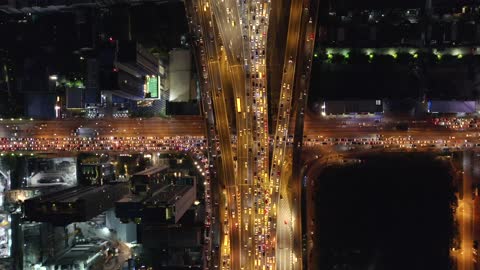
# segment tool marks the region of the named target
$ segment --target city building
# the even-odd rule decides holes
[[[154,267],[154,269],[202,269],[204,255],[202,251],[203,243],[203,231],[201,222],[194,220],[191,216],[195,215],[194,210],[187,213],[188,217],[183,218],[178,226],[167,227],[153,224],[143,223],[139,225],[141,232],[141,237],[137,240],[141,245],[144,256],[141,258],[155,258],[154,260],[148,259],[142,260],[141,263]]]
[[[68,87],[66,90],[66,109],[69,110],[81,109],[85,108],[85,92],[84,88],[78,87]]]
[[[103,154],[99,155],[88,154],[84,154],[79,156],[77,162],[77,170],[78,182],[83,185],[88,186],[104,185],[115,181],[115,171],[114,167],[111,163],[108,155]],[[82,128],[77,129],[77,134],[79,137],[90,138],[94,137],[97,133],[94,129]]]
[[[187,49],[177,48],[169,51],[168,82],[169,97],[166,106],[166,114],[171,115],[199,115],[199,87],[197,79],[194,78],[192,70],[192,58],[191,51]]]
[[[38,269],[42,262],[48,262],[49,265],[54,257],[58,256],[61,257],[69,247],[70,238],[68,227],[56,226],[48,223],[32,222],[23,222],[15,227],[13,231],[17,234],[18,247],[16,268],[12,269]]]
[[[101,95],[99,85],[99,66],[97,58],[90,58],[86,60],[86,75],[85,94],[84,98],[85,104],[86,109],[92,108],[96,108],[101,106]]]
[[[189,208],[192,206],[196,198],[196,179],[193,177],[185,176],[171,180],[165,179],[162,183],[157,186],[156,190],[152,190],[148,195],[144,193],[138,194],[131,194],[116,202],[115,206],[116,216],[124,222],[138,220],[149,223],[174,224],[178,222]]]
[[[125,184],[116,184],[114,185],[106,185],[95,187],[76,187],[40,196],[26,200],[24,204],[25,208],[25,216],[27,220],[43,222],[47,222],[59,225],[65,225],[74,222],[78,222],[87,221],[107,210],[114,207],[114,203],[128,193],[128,186]]]
[[[328,100],[330,101],[324,101],[321,107],[321,114],[325,116],[332,115],[338,115],[361,114],[374,114],[383,113],[383,104],[382,100],[342,100],[334,101]]]
[[[165,115],[169,99],[169,63],[167,54],[159,53],[158,45],[150,43],[148,50],[132,37],[131,12],[128,6],[116,6],[107,11],[101,7],[113,5],[114,2],[83,1],[76,3],[61,1],[36,3],[25,1],[11,1],[0,6],[0,10],[10,14],[0,18],[0,30],[12,37],[0,45],[0,58],[1,72],[0,89],[5,101],[15,101],[16,107],[0,104],[0,110],[8,112],[1,116],[17,115],[45,119],[72,117],[82,117],[95,118],[109,116],[117,117]],[[195,91],[195,84],[191,77],[191,59],[189,50],[179,50],[172,57],[177,65],[175,78],[180,92]],[[187,93],[184,103],[197,98]],[[7,74],[10,83],[3,83]],[[188,77],[184,86],[185,73]],[[183,60],[188,68],[183,68]],[[172,40],[164,41],[173,44]],[[22,46],[16,46],[19,41]],[[124,20],[125,16],[131,19]]]
[[[5,13],[10,14],[16,14],[39,13],[49,13],[61,11],[69,8],[76,7],[82,7],[95,6],[97,1],[84,0],[78,1],[42,1],[41,3],[37,2],[28,1],[20,0],[10,0],[6,1],[2,1],[0,4],[0,10]]]
[[[166,173],[169,166],[163,165],[157,165],[136,173],[130,178],[131,184],[131,190],[133,194],[140,195],[150,195],[156,192],[161,188],[165,186],[167,182],[166,179]]]
[[[321,106],[321,100],[347,100],[383,99],[390,104],[398,102],[402,105],[390,107],[410,113],[426,113],[424,100],[476,100],[479,96],[480,69],[478,60],[479,52],[477,45],[480,40],[480,22],[475,15],[479,8],[478,1],[454,1],[434,0],[416,1],[412,0],[400,1],[363,1],[344,0],[321,2],[312,74],[318,73],[323,76],[312,76],[309,101],[314,109]]]
[[[79,170],[80,178],[92,185],[101,185],[109,183],[114,181],[115,179],[114,167],[111,163],[107,162],[102,163],[98,162],[89,162],[88,161],[80,163]]]
[[[124,223],[119,220],[115,215],[115,209],[111,209],[106,212],[106,228],[110,229],[115,231],[117,239],[126,243],[133,243],[137,242],[137,224],[133,222]]]
[[[27,160],[27,171],[28,171],[23,184],[27,187],[49,187],[61,185],[62,186],[73,186],[77,185],[76,159],[72,157],[68,158],[45,158],[29,157]]]
[[[70,269],[88,269],[95,265],[101,258],[103,254],[103,246],[98,244],[79,244],[69,248],[58,255],[51,258],[41,265],[44,267],[47,267],[53,269],[61,269],[65,268]]]
[[[453,100],[449,101],[445,100],[432,100],[428,102],[428,112],[433,114],[440,113],[450,114],[465,113],[471,114],[477,112],[477,101],[457,101]]]
[[[60,116],[55,93],[47,92],[32,92],[25,95],[26,112],[25,113],[27,117],[38,119],[52,119],[56,118]]]
[[[14,77],[15,65],[13,59],[11,58],[7,49],[0,49],[0,110],[0,114],[4,116],[15,116],[19,109],[18,106],[13,106],[11,105],[16,104],[15,99],[16,90],[15,84]]]
[[[83,73],[81,72],[83,63],[83,53],[93,48],[92,28],[85,27],[85,23],[95,17],[95,12],[87,10],[80,10],[75,13],[66,12],[53,15],[49,13],[32,14],[27,12],[1,17],[0,30],[6,37],[0,47],[12,61],[0,61],[7,64],[2,66],[8,71],[9,82],[8,87],[8,96],[5,100],[16,101],[9,104],[16,104],[8,110],[3,110],[14,116],[22,116],[49,119],[61,116],[66,107],[65,92],[67,88],[83,85]],[[31,4],[24,1],[10,1],[22,4]]]
[[[158,59],[140,44],[137,42],[124,40],[118,41],[110,37],[103,45],[95,58],[89,59],[87,65],[87,87],[85,96],[87,116],[92,118],[110,115],[114,117],[125,117],[137,111],[140,116],[149,114],[154,115],[161,114],[165,114],[165,109],[168,96],[167,75],[165,62]]]
[[[135,41],[121,41],[115,40],[110,36],[99,53],[100,77],[100,89],[102,93],[103,102],[110,103],[123,100],[132,101],[137,101],[142,100],[145,96],[144,87],[146,76],[158,76],[158,60]]]
[[[175,49],[169,52],[169,59],[168,76],[169,86],[170,90],[169,101],[174,102],[189,102],[192,98],[192,89],[191,85],[192,79],[192,70],[191,72],[192,65],[191,54],[190,50],[184,49]]]
[[[157,160],[161,164],[135,174],[131,177],[132,183],[132,192],[115,203],[115,216],[127,227],[117,226],[117,234],[130,240],[134,239],[132,235],[134,231],[132,224],[136,225],[136,242],[139,246],[140,251],[136,262],[140,265],[150,266],[156,269],[201,269],[203,254],[204,212],[199,211],[196,201],[196,194],[197,190],[196,177],[188,175],[189,169],[181,167],[184,165],[183,159],[170,158]],[[111,222],[112,226],[117,222]]]
[[[358,1],[347,0],[343,1],[326,1],[321,4],[321,26],[319,30],[319,39],[322,44],[344,47],[373,47],[398,45],[405,46],[444,46],[466,44],[470,44],[480,41],[480,37],[474,14],[478,8],[478,4],[473,1],[455,1],[433,0],[418,1],[412,0],[396,1]]]
[[[81,9],[105,8],[109,7],[110,8],[120,5],[130,4],[133,5],[137,5],[141,2],[172,2],[174,3],[179,1],[175,0],[168,0],[156,1],[118,0],[101,1],[89,0],[76,0],[72,1],[66,0],[45,0],[40,2],[36,1],[20,0],[8,0],[0,2],[0,10],[4,13],[12,15],[19,14],[36,14],[62,12]]]

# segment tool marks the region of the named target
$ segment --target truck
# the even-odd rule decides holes
[[[83,127],[81,127],[76,130],[76,134],[78,137],[87,138],[92,138],[98,135],[98,133],[95,129],[91,128]]]

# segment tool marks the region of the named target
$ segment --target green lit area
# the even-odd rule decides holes
[[[349,63],[358,61],[362,61],[362,57],[370,63],[373,63],[377,61],[382,61],[386,55],[396,62],[403,63],[410,60],[411,61],[424,58],[434,60],[438,62],[451,61],[453,60],[462,61],[466,58],[475,57],[480,55],[467,48],[454,48],[430,49],[394,47],[396,48],[362,48],[358,49],[346,48],[326,48],[321,52],[314,52],[314,58],[318,58],[329,63]]]
[[[157,98],[159,97],[158,92],[158,76],[147,76],[146,78],[145,97],[148,98]]]
[[[63,77],[57,81],[56,84],[58,86],[62,86],[80,88],[85,88],[85,86],[82,80],[76,78],[68,79],[64,77]]]
[[[323,48],[325,55],[331,54],[334,55],[341,54],[343,55],[352,53],[370,55],[370,54],[377,55],[388,55],[392,56],[398,55],[399,58],[403,54],[409,54],[413,56],[415,54],[426,54],[424,55],[432,54],[446,56],[446,55],[458,57],[456,56],[460,55],[465,56],[470,54],[475,55],[480,55],[477,51],[478,49],[480,52],[480,47],[476,48],[474,47],[475,50],[473,52],[471,47],[464,46],[462,47],[456,47],[434,48],[405,47],[390,47],[368,48],[369,47],[361,48],[332,47]]]
[[[171,208],[169,207],[168,206],[165,210],[165,216],[166,220],[170,220],[173,216],[173,212]]]

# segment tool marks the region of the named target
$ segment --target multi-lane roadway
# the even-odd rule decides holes
[[[480,147],[480,135],[478,128],[466,129],[452,129],[436,125],[431,121],[412,121],[411,128],[407,131],[398,130],[384,119],[380,121],[371,119],[313,119],[307,117],[305,124],[304,153],[313,150],[324,149],[348,151],[377,149],[381,151],[389,150],[428,151],[438,151],[472,149]],[[75,139],[69,134],[64,135],[46,136],[35,134],[30,136],[14,136],[3,139],[0,144],[1,152],[62,152],[71,153],[71,151],[137,151],[142,152],[159,151],[167,149],[180,150],[187,149],[194,145],[201,145],[196,148],[206,147],[202,135],[190,140],[186,131],[184,138],[170,139],[159,138],[163,133],[164,125],[182,125],[180,120],[152,120],[157,122],[158,128],[152,133],[159,137],[139,136],[136,132],[131,136],[108,136],[109,132],[86,141],[80,138]],[[278,202],[272,202],[268,208],[264,203],[261,208],[257,206],[257,212],[264,213],[268,210],[284,217],[275,226],[287,235],[292,235],[298,223],[295,212],[290,210],[291,204],[288,200],[298,201],[300,197],[289,191],[293,190],[292,182],[278,188],[281,197]],[[236,223],[243,218],[236,219],[240,211],[244,217],[254,216],[255,207],[244,209],[232,213],[230,207],[237,201],[229,201],[228,196],[224,196],[225,203],[219,205],[228,209],[221,214],[216,214],[219,221],[226,211],[228,216],[235,215],[235,219],[227,218],[227,235],[224,239],[229,247],[230,229],[234,232],[241,226]],[[52,124],[61,121],[32,121],[27,124],[23,124],[19,121],[6,123],[0,126],[1,129],[10,130],[11,125],[19,127],[14,131],[19,134],[28,135],[30,132],[23,130],[34,126],[43,127],[45,134],[51,134],[57,131]],[[139,121],[146,120],[131,120],[109,121],[113,126],[123,129],[125,124],[130,125],[134,123],[137,127]],[[471,213],[469,205],[471,200],[464,198],[465,203],[461,204],[464,213]],[[291,167],[291,153],[287,151],[284,166]],[[473,241],[466,241],[462,250],[469,250]],[[93,124],[97,126],[102,126],[101,121],[95,122],[90,120],[81,123]],[[236,191],[230,197],[238,198],[245,195],[232,188]],[[470,230],[461,228],[465,238],[469,237]],[[288,148],[300,148],[289,140],[287,144]],[[271,234],[269,240],[278,245],[278,240]],[[238,249],[243,243],[241,237],[236,240]],[[258,189],[249,191],[247,186],[247,194],[255,194]],[[290,260],[295,261],[295,256],[289,254],[283,256],[290,256]],[[471,196],[471,184],[470,189],[463,193]],[[263,255],[263,247],[255,247]],[[276,256],[281,256],[282,252],[276,249]],[[276,264],[271,261],[264,259],[264,263]],[[223,265],[220,257],[216,265]],[[468,161],[463,170],[468,171]],[[235,135],[230,139],[235,143]],[[257,260],[254,265],[263,263]],[[271,137],[269,141],[273,142],[275,138]],[[202,119],[197,123],[200,127]],[[466,257],[466,262],[472,261]],[[228,259],[225,265],[229,266]]]
[[[13,136],[24,137],[39,137],[46,138],[65,137],[76,136],[74,134],[79,127],[86,127],[91,128],[103,136],[168,136],[168,137],[186,134],[193,136],[203,136],[205,133],[205,124],[202,117],[198,116],[180,116],[169,118],[142,118],[108,119],[69,119],[49,120],[49,121],[17,119],[12,120],[4,119],[0,121],[0,137],[9,137]]]
[[[265,65],[266,36],[268,24],[269,1],[246,1],[240,2],[227,0],[225,1],[211,1],[202,4],[204,12],[209,12],[212,19],[206,28],[216,23],[222,44],[220,48],[225,52],[225,57],[228,62],[228,73],[221,76],[225,81],[230,81],[234,103],[235,124],[230,125],[235,127],[235,155],[233,159],[233,166],[226,165],[225,169],[235,173],[226,187],[228,219],[224,222],[230,227],[230,266],[234,269],[251,269],[274,268],[272,253],[265,250],[270,248],[269,241],[268,218],[264,218],[259,209],[265,209],[260,206],[268,202],[268,189],[265,188],[268,162],[268,124],[266,90],[266,82],[264,78],[266,74]],[[218,110],[217,105],[213,105],[217,118],[221,113],[227,116],[228,112]],[[217,129],[220,125],[230,128],[229,123],[217,123]],[[224,141],[225,147],[230,147],[230,137],[227,137],[228,141]],[[218,75],[219,71],[211,70],[214,76]],[[217,35],[210,35],[210,39],[216,39]]]

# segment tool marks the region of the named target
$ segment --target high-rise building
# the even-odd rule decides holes
[[[102,92],[107,93],[129,100],[141,100],[145,98],[145,90],[144,86],[148,77],[157,80],[159,71],[159,63],[157,59],[137,42],[133,41],[118,41],[110,37],[109,41],[113,46],[105,47],[101,50],[99,57],[100,65],[100,88]],[[157,93],[149,93],[158,98],[158,86],[156,87]]]
[[[478,81],[480,77],[476,44],[480,41],[480,21],[475,14],[480,10],[479,2],[474,0],[458,1],[430,0],[380,1],[373,0],[363,1],[344,0],[321,2],[321,14],[318,23],[317,47],[312,72],[321,74],[324,76],[312,76],[310,99],[317,108],[326,100],[357,99],[355,100],[409,99],[417,105],[407,105],[410,112],[421,112],[420,104],[429,99],[445,99],[471,100],[476,98],[480,92]],[[389,108],[396,108],[395,102],[386,100]],[[361,92],[357,86],[361,86]]]
[[[191,59],[191,51],[184,49],[175,49],[169,52],[169,66],[168,70],[169,92],[169,101],[180,102],[189,102],[192,98],[191,78],[192,74],[191,68],[192,64]]]
[[[9,57],[16,60],[8,64],[10,97],[16,100],[10,103],[18,105],[24,104],[25,112],[18,115],[39,118],[52,118],[59,114],[65,107],[65,88],[78,84],[83,85],[83,53],[92,49],[94,36],[91,28],[85,27],[85,22],[95,17],[93,13],[86,10],[77,10],[79,11],[54,14],[44,13],[21,13],[14,15],[9,15],[1,18],[0,29],[6,37],[0,46],[3,50],[8,52]],[[58,96],[61,102],[56,102]],[[18,111],[23,106],[19,106]]]

